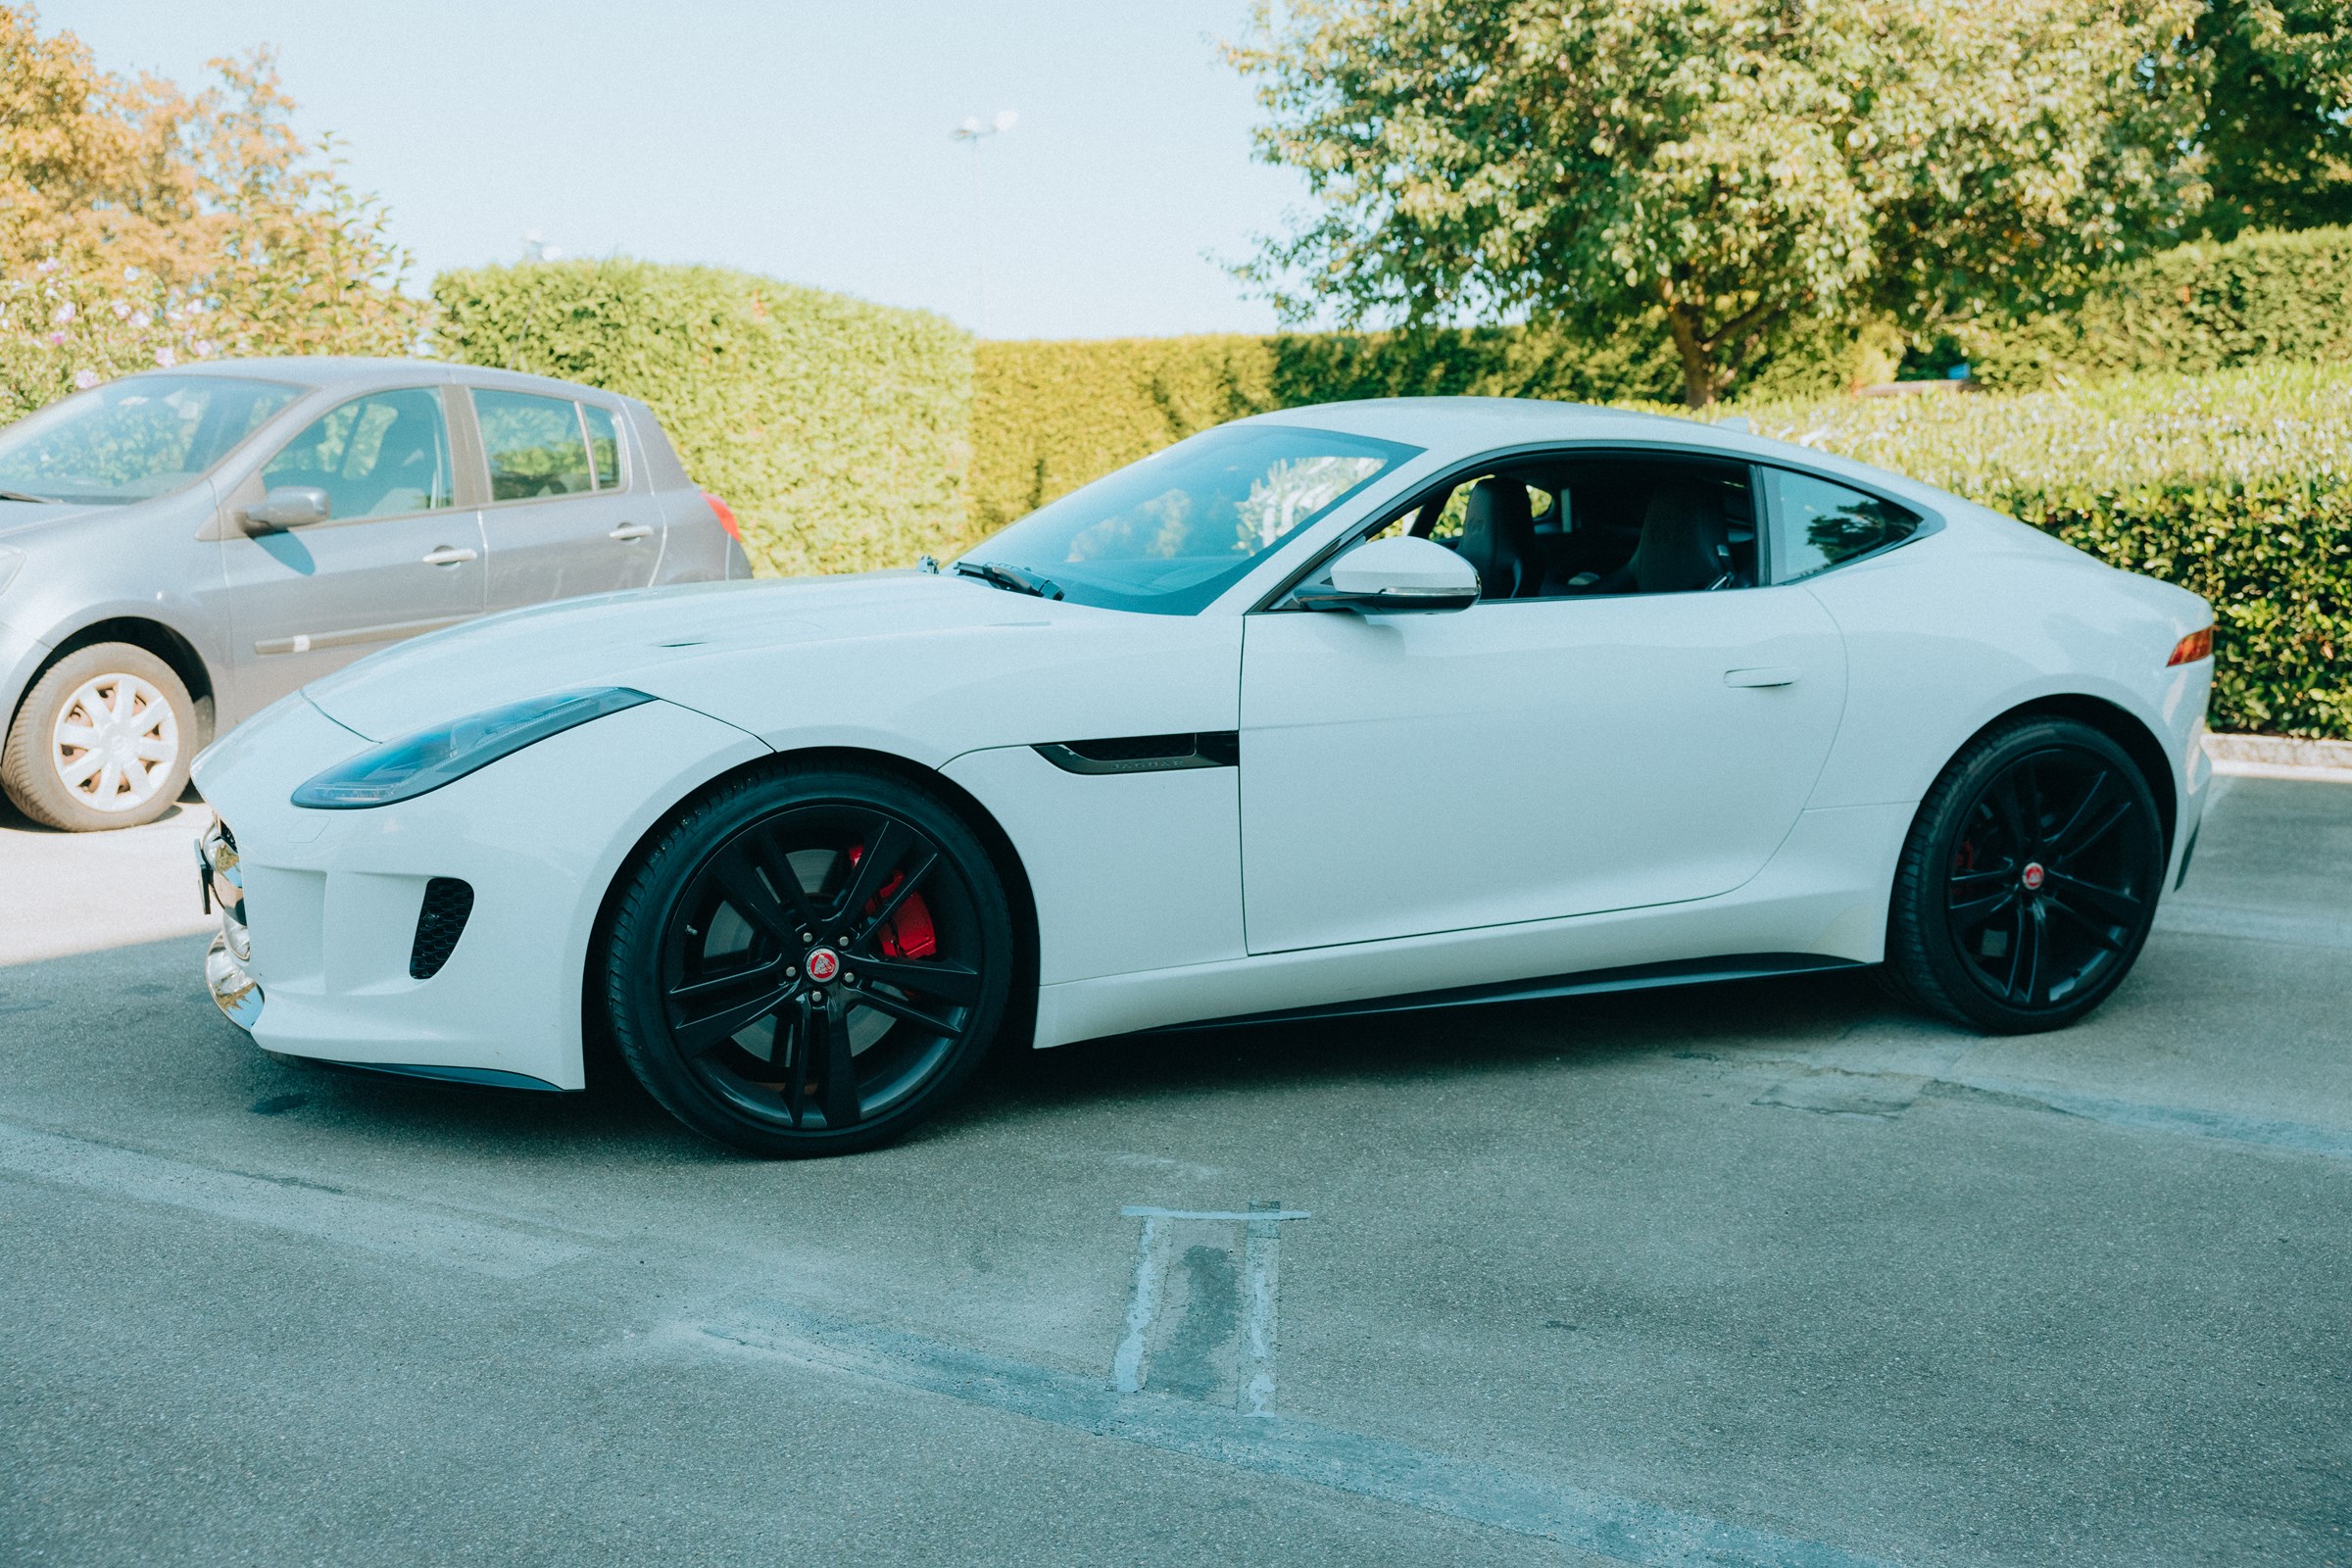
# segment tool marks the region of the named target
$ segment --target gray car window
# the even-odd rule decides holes
[[[288,405],[302,389],[277,382],[216,374],[149,374],[126,378],[73,397],[0,431],[0,488],[68,502],[125,504],[176,491],[195,481],[259,426]]]
[[[582,403],[580,407],[586,422],[597,489],[603,490],[618,488],[621,482],[619,441],[615,417],[611,411],[592,404]]]
[[[1919,515],[1889,502],[1809,474],[1775,468],[1764,470],[1772,493],[1772,564],[1774,580],[1784,583],[1807,576],[1910,536],[1921,525]]]
[[[266,488],[293,485],[316,486],[327,492],[332,517],[345,518],[409,514],[450,507],[453,501],[450,445],[440,396],[427,388],[375,393],[343,404],[317,420],[280,451],[262,470]]]
[[[577,405],[568,400],[475,388],[472,397],[489,467],[492,500],[505,501],[582,493],[592,489],[590,461]]]

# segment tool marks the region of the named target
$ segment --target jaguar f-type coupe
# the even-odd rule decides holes
[[[1911,1003],[1984,1032],[2059,1028],[2100,1004],[2132,967],[2163,892],[2184,875],[2203,805],[2212,615],[2196,594],[2109,567],[2022,523],[1895,475],[1716,425],[1539,402],[1460,399],[1305,407],[1215,427],[1048,504],[939,570],[642,591],[522,610],[422,637],[308,685],[209,749],[193,772],[219,818],[198,848],[223,921],[206,967],[220,1007],[276,1054],[514,1089],[582,1089],[588,1040],[609,1039],[647,1090],[693,1129],[761,1155],[843,1152],[893,1137],[940,1106],[997,1043],[1043,1047],[1128,1032],[1876,965]]]

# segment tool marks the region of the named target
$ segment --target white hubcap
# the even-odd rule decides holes
[[[102,812],[125,812],[147,804],[168,781],[180,751],[175,716],[164,695],[150,683],[132,674],[106,672],[77,687],[61,711],[53,730],[53,763],[62,782],[81,805]]]

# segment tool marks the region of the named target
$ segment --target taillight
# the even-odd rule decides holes
[[[717,496],[706,491],[702,493],[702,497],[711,510],[724,530],[739,543],[742,539],[740,525],[730,507]]]
[[[2210,625],[2183,637],[2178,642],[2167,662],[2168,666],[2180,665],[2210,659],[2213,653],[2214,628]]]

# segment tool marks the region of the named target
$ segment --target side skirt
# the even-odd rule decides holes
[[[1655,962],[1537,979],[1446,989],[1164,1025],[1142,1033],[1165,1034],[1432,1009],[1866,967],[1858,960],[1811,954],[1756,954]]]

